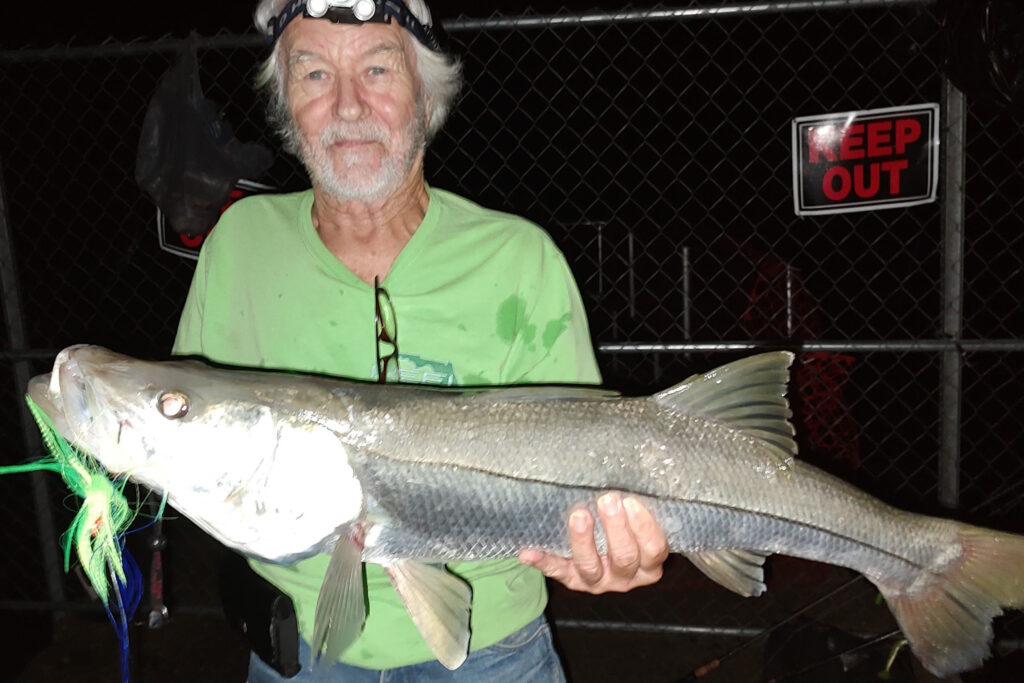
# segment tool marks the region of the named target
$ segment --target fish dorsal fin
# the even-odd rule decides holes
[[[780,351],[759,354],[738,360],[702,374],[696,375],[652,397],[661,406],[689,415],[694,415],[719,422],[760,440],[768,445],[782,461],[789,461],[797,452],[793,426],[789,420],[792,414],[785,396],[789,376],[788,369],[794,357],[791,352]]]
[[[401,598],[413,622],[440,663],[450,670],[458,668],[467,658],[470,634],[470,613],[472,593],[468,584],[444,569],[411,560],[401,560],[383,566],[395,589]]]
[[[599,401],[619,398],[621,394],[615,391],[593,386],[579,385],[525,385],[497,388],[483,388],[479,390],[470,390],[466,392],[472,400],[479,399],[488,403],[503,402],[520,402],[518,403],[564,400],[586,401],[591,400]]]
[[[315,610],[313,639],[311,645],[311,667],[328,668],[336,663],[340,654],[354,642],[361,633],[366,615],[361,556],[361,550],[350,530],[339,539],[332,554],[324,580],[319,593]]]
[[[760,596],[766,589],[763,574],[763,564],[767,554],[752,551],[742,550],[719,549],[683,553],[698,569],[712,580],[744,597]]]

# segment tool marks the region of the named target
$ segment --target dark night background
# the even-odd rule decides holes
[[[237,34],[254,30],[251,19],[256,0],[235,0],[215,1],[189,0],[159,3],[123,0],[112,0],[100,2],[68,2],[46,3],[45,18],[25,16],[13,6],[17,3],[5,2],[0,14],[0,49],[28,47],[47,47],[54,44],[92,45],[109,38],[122,41],[166,36],[184,37],[193,29],[201,35],[212,35],[222,30]],[[624,3],[601,3],[594,0],[559,0],[526,2],[511,0],[491,0],[485,3],[472,0],[436,0],[428,3],[436,20],[442,21],[463,15],[473,17],[488,16],[495,12],[513,14],[554,12],[561,8],[580,10],[608,8],[620,9]],[[628,4],[633,7],[654,6],[654,2],[640,0]],[[684,1],[664,3],[670,6],[684,6],[691,3]]]
[[[946,35],[939,31],[940,0],[936,4],[590,28],[462,32],[469,88],[430,154],[437,185],[531,218],[550,230],[570,257],[590,312],[595,342],[677,342],[683,339],[680,248],[692,244],[693,320],[686,341],[777,340],[783,336],[783,274],[795,270],[796,329],[788,341],[932,340],[939,334],[941,247],[939,204],[811,219],[794,217],[790,191],[789,125],[795,115],[940,101]],[[28,349],[49,351],[75,342],[101,343],[137,355],[166,353],[193,263],[159,251],[152,228],[155,209],[132,179],[140,122],[157,79],[174,57],[161,38],[251,34],[254,0],[0,2],[0,122],[0,159],[25,310]],[[904,507],[934,511],[939,404],[937,354],[883,350],[850,352],[834,384],[801,384],[831,398],[814,404],[833,409],[817,448],[801,446],[801,457],[837,467],[864,488]],[[965,338],[1019,340],[1024,329],[1022,238],[1024,132],[1019,115],[993,105],[988,71],[982,69],[969,99]],[[27,480],[0,479],[0,603],[34,601],[43,607],[0,610],[0,680],[26,666],[21,680],[115,681],[111,630],[102,614],[80,611],[56,622],[42,585]],[[1021,531],[1024,485],[1020,353],[965,352],[961,513],[993,526]],[[137,683],[171,680],[239,680],[246,652],[218,617],[210,568],[221,547],[180,520],[168,526],[167,587],[173,622],[163,630],[136,629]],[[686,562],[676,560],[660,587],[587,601],[561,594],[553,601],[555,618],[750,627],[777,623],[846,576],[827,567],[778,557],[771,559],[773,585],[765,598],[749,602],[712,587]],[[695,656],[730,651],[737,639],[565,628],[560,635],[577,680],[640,680],[631,664],[648,664],[649,680],[668,681],[693,668]],[[202,54],[203,86],[243,140],[269,141],[261,107],[246,78],[262,47],[208,49]],[[665,353],[603,355],[610,387],[647,392],[724,361],[721,353]],[[617,0],[433,0],[434,20],[652,6],[652,2]],[[788,642],[757,643],[745,652],[756,668],[765,650],[792,672],[815,660],[832,635],[795,626],[777,633]],[[832,626],[881,634],[891,619],[863,580],[856,594],[827,604]],[[24,459],[16,432],[16,392],[7,392],[1,464]],[[955,55],[962,66],[1002,54],[972,43],[970,31],[958,31]],[[140,44],[135,52],[67,56],[58,46],[91,47],[108,40]],[[966,682],[1002,680],[1020,655],[994,662]],[[1018,613],[996,635],[1019,643],[1024,626]],[[84,591],[73,573],[65,580],[69,599],[85,605]],[[715,681],[740,680],[735,663],[720,670]],[[797,681],[839,680],[817,669]],[[287,158],[269,175],[291,179]],[[700,0],[666,0],[669,7],[693,6]]]

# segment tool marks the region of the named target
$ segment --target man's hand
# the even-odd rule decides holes
[[[644,506],[636,498],[628,496],[624,499],[617,493],[606,493],[597,500],[598,514],[608,542],[608,555],[599,555],[594,536],[594,520],[586,509],[575,510],[569,518],[569,533],[572,557],[566,558],[551,555],[535,549],[521,551],[519,560],[538,569],[547,576],[574,590],[592,593],[623,592],[658,581],[662,575],[662,566],[669,553],[667,540],[664,533]]]

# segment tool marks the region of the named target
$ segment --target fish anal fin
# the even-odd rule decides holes
[[[928,568],[908,586],[894,586],[876,582],[914,653],[928,670],[939,677],[945,677],[980,666],[988,654],[993,635],[992,619],[1002,613],[1002,607],[1021,608],[1024,604],[1024,539],[1020,536],[959,524],[959,536],[962,552],[958,558],[939,568]]]
[[[472,593],[468,584],[444,569],[410,560],[402,560],[384,565],[384,569],[425,641],[442,665],[451,670],[457,669],[467,658],[470,634],[470,613]]]
[[[311,666],[318,665],[325,668],[333,665],[339,657],[360,635],[366,616],[361,543],[355,532],[347,532],[339,538],[330,559],[325,577],[319,593],[315,610],[313,639],[311,645],[312,657]]]
[[[767,555],[753,551],[732,549],[716,549],[683,553],[700,571],[714,581],[734,592],[745,597],[758,596],[766,591],[763,573],[763,564]]]
[[[790,352],[779,351],[758,354],[732,362],[700,375],[695,375],[672,387],[654,395],[652,399],[664,408],[722,423],[764,443],[781,462],[787,462],[796,455],[797,446],[793,436],[795,432],[790,420],[792,414],[785,396],[789,377],[788,370],[795,356]]]

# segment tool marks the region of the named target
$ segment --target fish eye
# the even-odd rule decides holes
[[[179,419],[185,416],[189,410],[189,398],[185,393],[178,391],[168,391],[161,393],[157,400],[157,405],[160,412],[165,418],[172,419]]]

